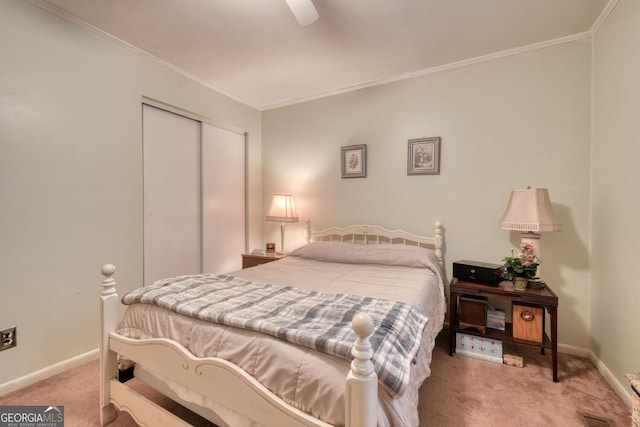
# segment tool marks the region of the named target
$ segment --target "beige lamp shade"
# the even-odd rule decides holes
[[[278,194],[274,194],[271,205],[266,217],[266,221],[281,222],[281,251],[284,252],[285,228],[285,223],[299,222],[299,218],[296,211],[292,195]]]
[[[281,222],[298,222],[299,218],[295,208],[293,197],[292,195],[274,194],[271,205],[266,217],[266,221]]]
[[[513,230],[524,232],[532,232],[536,233],[561,231],[562,226],[552,207],[547,189],[543,188],[535,188],[537,189],[526,188],[512,191],[507,207],[500,221],[500,229]]]

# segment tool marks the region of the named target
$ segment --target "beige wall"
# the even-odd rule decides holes
[[[249,132],[250,247],[262,246],[266,240],[279,241],[279,225],[263,221],[272,192],[294,192],[300,217],[313,219],[315,228],[368,221],[428,234],[435,220],[443,221],[447,229],[447,269],[450,277],[451,263],[462,258],[498,262],[519,240],[517,235],[496,228],[511,188],[547,187],[565,231],[542,236],[542,275],[560,296],[560,342],[592,349],[622,383],[624,371],[638,370],[638,324],[636,316],[640,290],[628,271],[637,256],[638,229],[634,225],[640,213],[637,185],[638,127],[640,62],[638,57],[640,9],[636,1],[621,0],[592,43],[588,40],[570,43],[270,111],[260,113],[212,91],[94,34],[23,1],[0,0],[0,266],[1,270],[0,327],[19,325],[19,347],[0,353],[0,384],[97,347],[99,265],[111,261],[119,267],[117,278],[122,292],[136,287],[142,279],[142,194],[140,101],[145,95]],[[407,139],[424,136],[442,136],[442,173],[438,176],[406,176]],[[345,180],[340,179],[339,146],[363,143],[368,145],[368,178]],[[302,224],[288,224],[287,247],[303,244]],[[593,46],[593,104],[590,97]]]
[[[450,276],[452,262],[462,259],[497,262],[519,243],[519,234],[498,229],[497,225],[512,188],[547,187],[564,228],[563,232],[546,234],[542,238],[542,274],[560,297],[559,338],[562,343],[582,347],[589,346],[589,226],[591,41],[587,40],[560,45],[300,104],[267,111],[263,115],[263,213],[273,192],[287,191],[295,194],[298,211],[302,218],[311,218],[317,228],[354,223],[376,223],[394,228],[404,228],[416,233],[431,233],[436,219],[445,223],[447,240],[446,267]],[[441,174],[437,176],[406,176],[407,139],[425,137],[442,136]],[[365,143],[368,148],[368,174],[364,179],[340,179],[340,146]],[[288,224],[287,244],[290,248],[303,243],[302,224]],[[277,224],[265,223],[265,240],[279,241]]]
[[[249,132],[251,239],[257,245],[261,240],[261,113],[223,96],[148,60],[143,57],[24,1],[0,0],[0,272],[0,328],[18,325],[18,347],[0,353],[0,384],[96,348],[98,344],[98,297],[101,265],[110,261],[118,267],[116,277],[121,291],[130,290],[142,284],[142,193],[141,102],[144,95],[201,115],[217,122]]]
[[[633,270],[640,256],[640,229],[637,224],[640,217],[640,169],[637,162],[640,157],[640,39],[640,2],[633,0],[621,0],[594,38],[594,60],[593,64],[594,88],[592,163],[593,200],[592,205],[592,291],[590,315],[591,348],[628,390],[628,384],[623,373],[640,371],[640,323],[637,316],[640,311],[640,285]]]

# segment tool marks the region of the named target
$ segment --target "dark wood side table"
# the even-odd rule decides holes
[[[272,262],[286,257],[286,254],[282,253],[277,253],[273,253],[255,254],[252,253],[242,254],[242,269],[253,267],[270,262]]]
[[[456,332],[463,332],[470,335],[485,336],[491,338],[514,343],[540,347],[542,355],[546,348],[551,349],[552,353],[553,382],[558,382],[557,367],[557,319],[558,297],[549,286],[537,289],[528,288],[524,290],[515,290],[510,282],[503,282],[500,286],[496,287],[460,281],[454,278],[450,285],[449,313],[450,317],[450,332],[449,353],[452,357],[455,352],[456,340]],[[512,338],[512,325],[508,322],[504,331],[499,330],[487,329],[486,334],[471,330],[459,328],[458,311],[458,298],[463,295],[472,296],[479,296],[507,300],[512,302],[535,305],[543,308],[550,314],[551,328],[551,339],[544,331],[542,343]]]

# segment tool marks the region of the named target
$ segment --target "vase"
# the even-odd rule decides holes
[[[528,282],[528,278],[524,277],[515,277],[513,280],[514,288],[518,290],[523,290],[527,288]]]

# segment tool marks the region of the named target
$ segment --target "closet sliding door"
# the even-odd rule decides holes
[[[144,225],[144,284],[151,284],[160,279],[179,275],[206,272],[223,273],[241,269],[241,255],[245,250],[245,150],[244,135],[218,128],[187,117],[144,104],[143,111]]]
[[[143,105],[144,244],[144,284],[151,284],[160,279],[185,274],[195,274],[201,272],[200,204],[200,151],[201,129],[200,122],[192,119],[147,105]]]
[[[202,128],[202,162],[203,256],[203,266],[204,272],[226,273],[241,269],[241,254],[245,252],[245,139],[243,135],[203,123]]]

